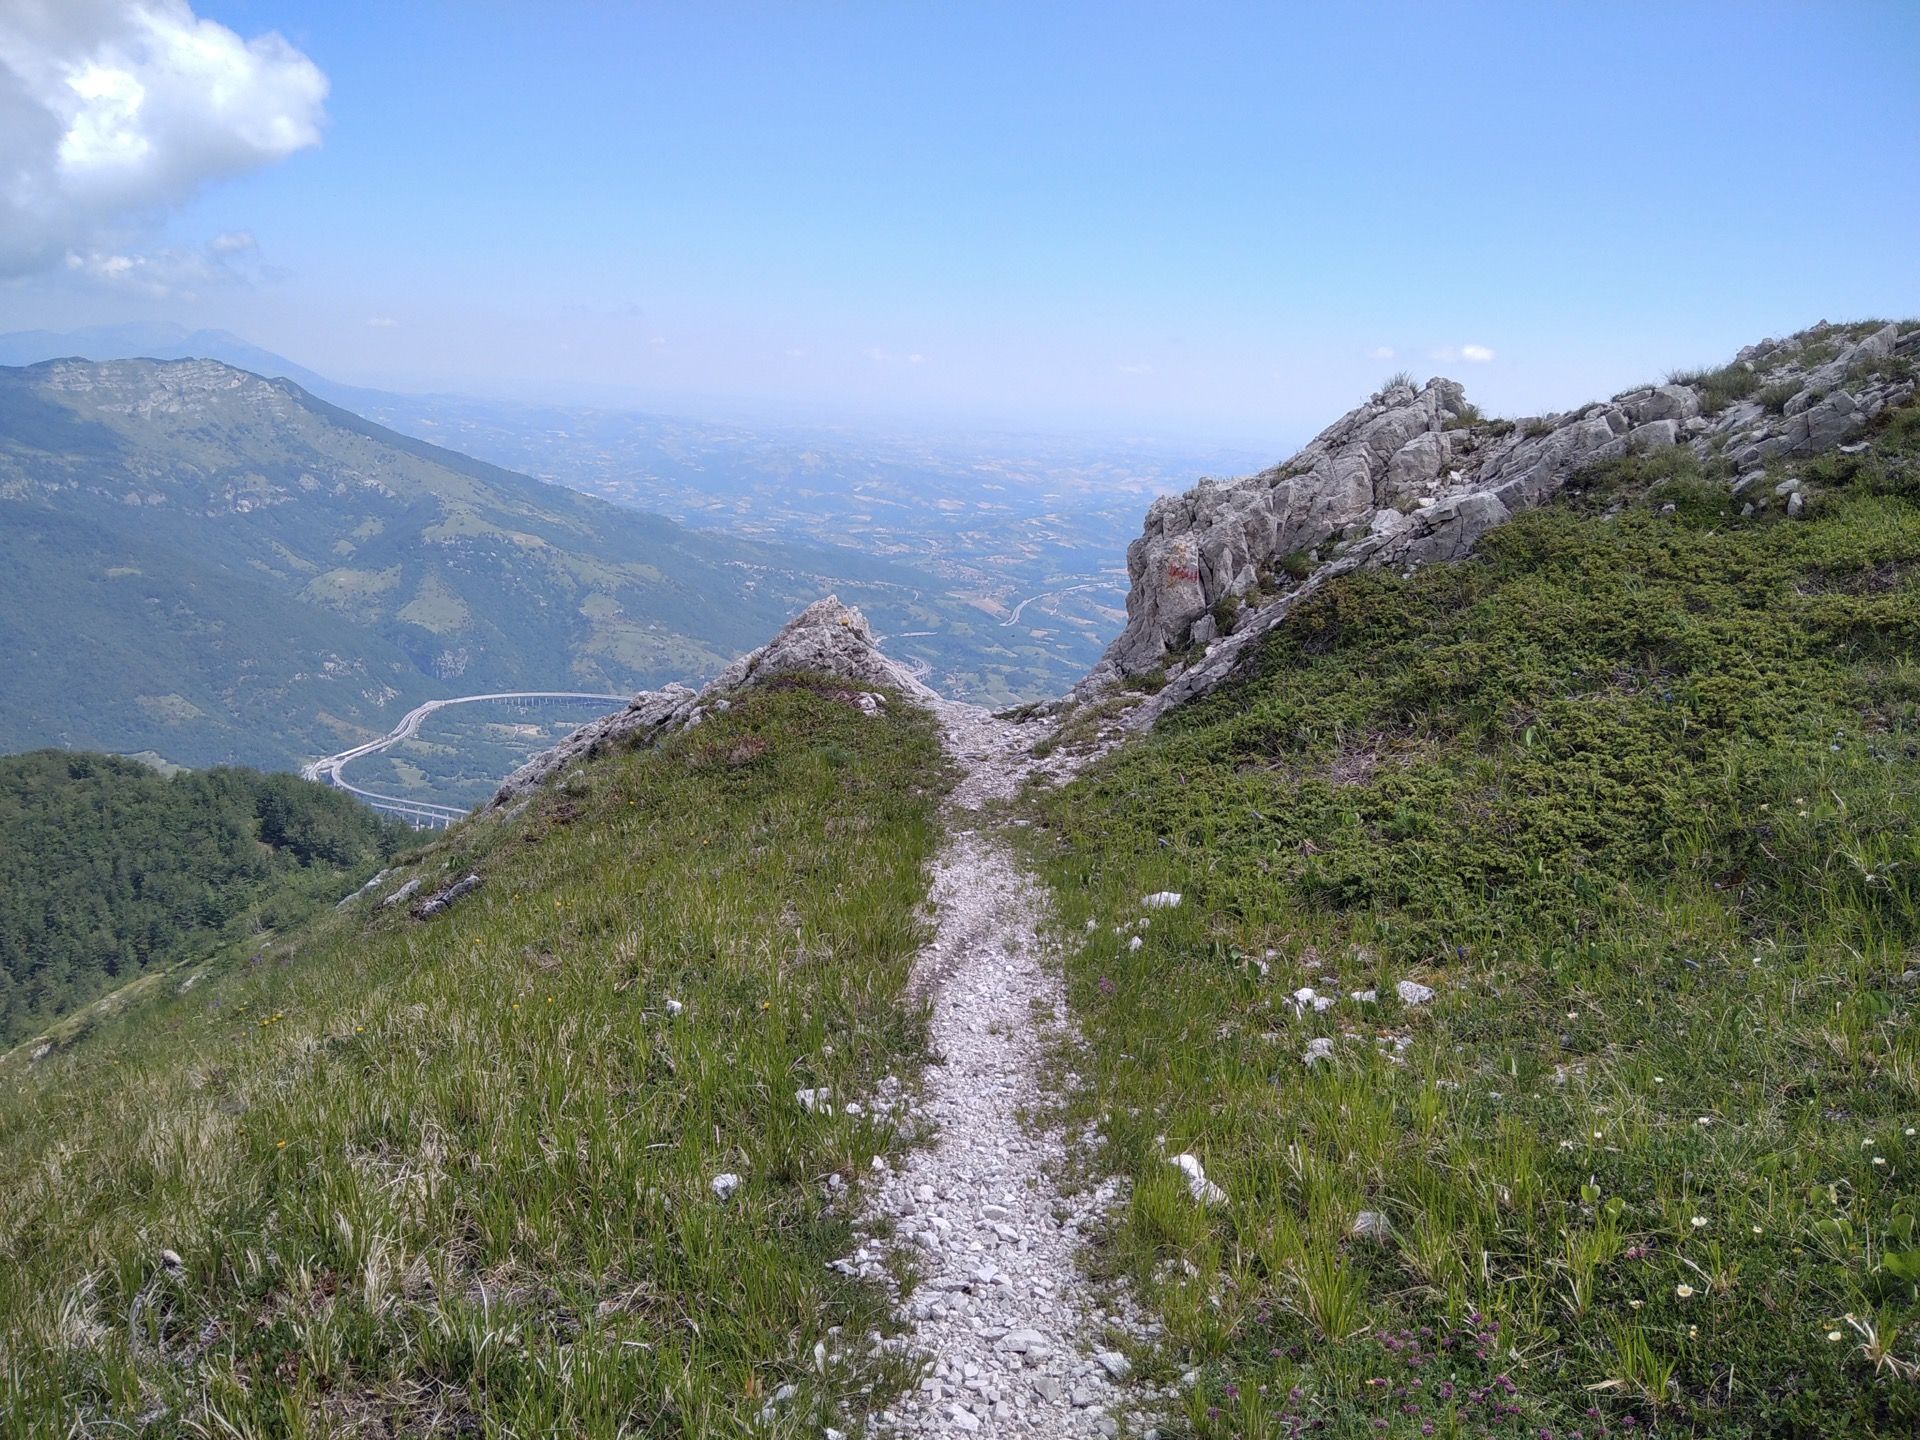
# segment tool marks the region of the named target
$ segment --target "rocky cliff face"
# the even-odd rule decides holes
[[[698,725],[710,710],[727,708],[730,695],[788,674],[804,672],[832,676],[857,687],[889,687],[922,704],[936,704],[940,698],[905,667],[883,655],[862,612],[830,596],[811,605],[791,621],[768,644],[737,659],[701,692],[676,683],[634,696],[627,708],[581,726],[554,748],[536,756],[507,778],[486,807],[490,810],[508,805],[532,793],[574,762],[606,751],[616,744],[642,744],[669,733]],[[878,708],[883,699],[862,693],[862,708]]]
[[[1565,414],[1518,422],[1484,420],[1452,380],[1392,385],[1343,417],[1283,465],[1227,484],[1204,480],[1188,493],[1155,501],[1141,537],[1129,547],[1128,624],[1077,693],[1085,695],[1166,666],[1170,682],[1140,714],[1143,721],[1219,682],[1253,638],[1276,625],[1300,600],[1333,577],[1370,564],[1405,568],[1464,557],[1485,531],[1556,493],[1579,469],[1626,453],[1688,444],[1703,461],[1718,458],[1734,489],[1762,500],[1768,463],[1819,453],[1853,441],[1880,412],[1913,398],[1920,331],[1892,325],[1836,327],[1823,324],[1795,336],[1750,346],[1726,368],[1628,392]]]

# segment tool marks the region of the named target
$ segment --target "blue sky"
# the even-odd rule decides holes
[[[101,221],[67,253],[134,259],[119,271],[70,259],[0,281],[0,329],[159,318],[226,327],[345,381],[629,402],[687,414],[772,408],[830,416],[872,413],[1185,434],[1280,445],[1304,438],[1397,369],[1456,375],[1490,412],[1559,408],[1819,319],[1920,313],[1920,3],[1232,5],[1204,4],[655,4],[194,0],[194,12],[249,39],[275,30],[326,78],[319,144],[293,142]],[[241,259],[198,260],[219,236]]]

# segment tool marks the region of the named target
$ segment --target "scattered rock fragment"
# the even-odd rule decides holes
[[[1403,1004],[1410,1007],[1416,1007],[1426,1005],[1434,1000],[1437,992],[1431,987],[1412,980],[1401,980],[1396,986],[1396,994]]]
[[[458,901],[481,887],[483,880],[477,873],[470,873],[464,877],[432,895],[415,907],[413,912],[416,918],[425,919],[445,911]]]
[[[1227,1193],[1207,1176],[1201,1161],[1191,1153],[1181,1153],[1170,1158],[1170,1163],[1180,1169],[1186,1176],[1190,1194],[1195,1201],[1204,1205],[1220,1205],[1228,1202]]]
[[[709,1183],[709,1188],[716,1198],[724,1202],[732,1197],[743,1183],[743,1177],[737,1173],[723,1172],[712,1177]]]
[[[1176,908],[1182,904],[1183,896],[1180,892],[1163,891],[1149,894],[1142,897],[1141,904],[1143,908],[1152,909]]]
[[[1351,1227],[1351,1233],[1355,1238],[1384,1243],[1391,1236],[1391,1225],[1384,1213],[1371,1210],[1362,1210],[1357,1215]]]
[[[344,910],[355,901],[368,895],[380,887],[392,874],[392,866],[380,870],[361,886],[336,904],[335,910]]]
[[[416,894],[423,886],[425,878],[416,876],[386,896],[381,903],[383,909],[402,904]]]

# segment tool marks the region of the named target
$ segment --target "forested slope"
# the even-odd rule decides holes
[[[285,925],[340,894],[403,840],[405,830],[381,819],[344,793],[290,776],[227,768],[165,776],[135,761],[91,753],[43,751],[0,758],[0,1047],[155,966],[200,956],[217,945]]]

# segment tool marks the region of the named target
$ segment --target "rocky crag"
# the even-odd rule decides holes
[[[1253,641],[1282,621],[1308,595],[1336,576],[1370,565],[1404,569],[1464,557],[1487,530],[1552,497],[1582,468],[1629,453],[1688,445],[1756,509],[1778,499],[1798,514],[1789,462],[1853,443],[1876,416],[1913,398],[1920,329],[1888,325],[1831,326],[1824,323],[1796,335],[1749,346],[1727,367],[1629,391],[1571,412],[1517,422],[1482,418],[1456,381],[1393,382],[1322,432],[1290,460],[1253,476],[1224,483],[1204,480],[1191,491],[1156,501],[1129,552],[1128,624],[1074,695],[1090,699],[1132,679],[1164,672],[1167,684],[1128,717],[1137,726],[1220,683]]]
[[[933,706],[940,698],[904,667],[883,655],[862,612],[829,595],[797,615],[766,645],[739,658],[699,692],[678,683],[635,695],[626,708],[577,728],[553,748],[534,757],[507,778],[485,808],[494,811],[526,798],[571,764],[602,753],[618,744],[641,744],[698,724],[710,710],[727,708],[729,695],[789,673],[808,672],[830,675],[860,687],[888,687],[921,704]],[[883,697],[863,690],[856,697],[865,709],[885,704]]]

